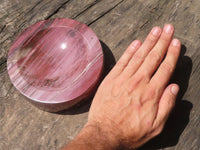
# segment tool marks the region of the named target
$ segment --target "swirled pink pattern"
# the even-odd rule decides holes
[[[98,83],[103,67],[103,52],[98,38],[92,30],[84,24],[77,21],[64,18],[66,19],[52,19],[39,22],[25,29],[15,40],[9,51],[7,65],[8,72],[11,80],[15,87],[34,104],[45,110],[54,112],[62,110],[67,108],[87,97],[88,97]]]

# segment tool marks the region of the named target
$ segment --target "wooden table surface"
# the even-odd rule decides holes
[[[200,77],[200,5],[199,0],[103,0],[15,0],[0,0],[0,96],[0,150],[56,150],[61,148],[76,136],[87,120],[88,111],[91,103],[92,98],[75,106],[72,108],[61,113],[50,113],[40,110],[29,103],[13,86],[9,78],[6,67],[7,55],[10,47],[15,37],[24,29],[32,24],[45,19],[56,18],[69,18],[77,20],[86,24],[93,29],[101,41],[105,56],[105,74],[110,70],[129,44],[135,39],[145,40],[144,39],[153,26],[162,26],[166,23],[172,23],[176,29],[174,37],[180,39],[182,43],[182,52],[174,75],[172,81],[178,83],[181,87],[176,106],[168,121],[164,130],[161,135],[152,140],[141,148],[141,150],[169,149],[182,150],[200,150],[200,87],[199,85]]]

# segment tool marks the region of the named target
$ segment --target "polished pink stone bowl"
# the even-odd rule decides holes
[[[66,19],[52,19],[39,22],[27,28],[19,35],[17,37],[13,43],[8,54],[7,67],[10,78],[15,87],[30,100],[30,102],[42,109],[47,111],[54,112],[60,111],[68,108],[82,100],[90,96],[97,85],[101,75],[103,67],[103,54],[100,42],[94,32],[87,26],[77,21],[64,18]]]

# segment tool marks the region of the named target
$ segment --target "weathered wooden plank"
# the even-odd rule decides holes
[[[26,100],[12,85],[6,71],[6,59],[8,50],[11,43],[18,33],[20,33],[23,29],[36,22],[45,19],[58,17],[61,18],[65,17],[76,19],[89,25],[95,31],[98,36],[112,51],[116,59],[119,59],[125,49],[131,41],[137,38],[143,40],[152,27],[156,25],[162,26],[170,21],[176,28],[175,37],[179,38],[185,46],[186,51],[185,56],[181,57],[174,80],[181,85],[181,93],[179,96],[178,103],[162,135],[156,139],[145,145],[142,149],[168,149],[185,150],[192,149],[196,150],[200,149],[200,118],[199,114],[200,100],[199,102],[200,62],[199,40],[200,18],[200,6],[198,0],[161,0],[128,0],[69,0],[61,1],[57,0],[53,1],[49,0],[45,0],[41,1],[37,0],[30,1],[26,0],[21,1],[15,0],[1,0],[0,3],[0,87],[0,149],[59,149],[72,139],[79,131],[87,120],[87,111],[91,102],[86,102],[60,114],[54,114],[41,111],[29,104]]]

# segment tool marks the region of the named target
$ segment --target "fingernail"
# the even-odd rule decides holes
[[[156,27],[155,26],[152,30],[152,34],[155,36],[159,36],[161,32],[160,28]]]
[[[137,40],[135,40],[132,44],[132,48],[138,48],[140,44],[141,43]]]
[[[165,33],[169,34],[173,32],[173,26],[169,24],[168,24],[164,26],[164,29],[163,29]]]
[[[173,39],[172,44],[172,46],[179,47],[180,45],[180,41],[177,39]]]
[[[171,90],[172,94],[176,96],[178,94],[179,88],[180,87],[173,85],[175,86],[172,86]]]

